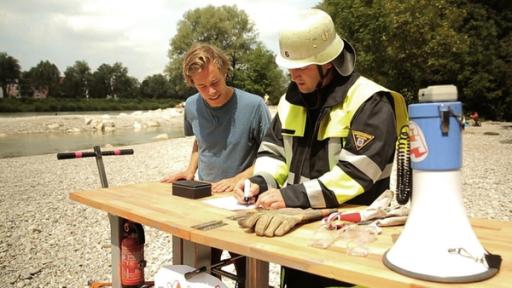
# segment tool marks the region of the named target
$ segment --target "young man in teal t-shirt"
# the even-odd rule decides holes
[[[225,192],[232,191],[239,180],[252,177],[252,168],[260,144],[270,123],[270,114],[262,98],[256,95],[228,86],[226,80],[230,66],[227,58],[221,50],[211,45],[199,43],[191,47],[184,57],[183,68],[183,74],[187,84],[196,88],[198,93],[187,99],[185,109],[185,121],[184,128],[186,136],[195,136],[190,162],[186,169],[164,178],[161,182],[172,183],[179,180],[193,180],[197,170],[198,180],[212,182],[212,192]],[[235,262],[238,278],[245,278],[245,259]],[[222,251],[212,248],[212,264],[219,261]],[[238,283],[238,287],[243,287],[243,283]],[[232,252],[231,257],[236,257]]]

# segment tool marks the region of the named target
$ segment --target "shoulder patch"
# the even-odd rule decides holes
[[[376,137],[374,136],[360,131],[352,130],[352,135],[355,146],[358,152],[360,150],[373,140]]]

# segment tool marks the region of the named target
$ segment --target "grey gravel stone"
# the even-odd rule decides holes
[[[95,189],[101,186],[95,161],[91,158],[57,161],[55,154],[34,156],[0,159],[0,229],[0,266],[0,283],[8,283],[9,287],[86,287],[89,280],[110,281],[110,235],[107,214],[69,200],[68,192]],[[463,155],[462,186],[464,203],[468,216],[512,221],[512,197],[510,197],[512,158],[512,129],[506,129],[507,123],[483,122],[482,127],[469,127],[463,133]],[[110,186],[159,180],[172,172],[186,167],[193,141],[191,137],[130,146],[135,150],[135,155],[103,158]],[[172,263],[171,235],[146,226],[146,237],[145,255],[148,265],[145,270],[146,278],[151,280],[161,265]],[[271,264],[270,271],[271,286],[279,286],[279,265]],[[494,131],[500,135],[484,135]],[[30,131],[30,127],[24,126],[25,131]],[[228,283],[232,288],[234,283]]]

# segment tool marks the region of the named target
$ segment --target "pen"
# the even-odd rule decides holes
[[[246,179],[244,182],[244,201],[247,202],[249,201],[250,197],[249,198],[250,187],[251,181],[250,183],[249,179]]]

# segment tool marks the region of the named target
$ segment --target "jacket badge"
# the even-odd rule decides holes
[[[352,130],[352,134],[353,140],[355,144],[357,151],[361,150],[364,147],[369,143],[376,137],[374,136],[363,132]]]

